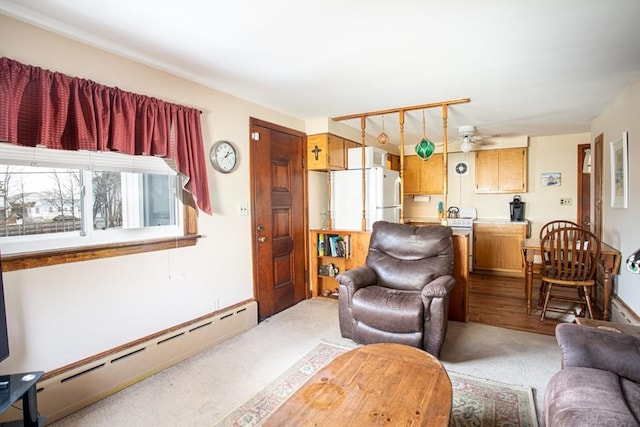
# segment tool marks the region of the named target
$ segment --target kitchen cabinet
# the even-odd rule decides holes
[[[396,171],[400,171],[400,155],[388,154],[388,169],[394,170]]]
[[[324,271],[320,272],[320,266],[334,265],[341,272],[357,267],[365,265],[367,253],[369,248],[370,232],[323,230],[310,230],[310,281],[312,297],[324,296],[325,290],[329,298],[335,298],[339,296],[331,291],[339,287],[335,274],[331,275]],[[449,320],[466,322],[469,315],[469,268],[468,264],[469,238],[469,233],[454,233],[453,238],[454,257],[453,276],[457,282],[449,297]],[[336,236],[342,238],[346,243],[347,250],[343,256],[333,256],[328,251],[326,244],[326,236]],[[321,246],[319,242],[324,242]]]
[[[527,148],[512,148],[514,149],[484,150],[475,152],[475,171],[476,193],[521,193],[527,191]]]
[[[403,190],[404,194],[428,194],[430,195],[443,193],[443,154],[433,154],[429,160],[423,160],[414,155],[409,156],[405,156],[404,161]]]
[[[341,170],[347,168],[347,150],[350,148],[361,146],[357,143],[329,133],[308,135],[307,138],[307,166],[308,170],[317,170],[321,171],[332,170]]]
[[[524,265],[521,247],[522,240],[526,239],[528,223],[512,223],[506,222],[502,224],[490,224],[474,223],[473,240],[473,266],[474,272],[480,270],[490,271],[494,273],[512,276],[524,277]]]

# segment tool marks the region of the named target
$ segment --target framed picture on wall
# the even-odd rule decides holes
[[[621,138],[610,143],[611,182],[611,207],[616,208],[628,208],[628,132],[623,132]]]

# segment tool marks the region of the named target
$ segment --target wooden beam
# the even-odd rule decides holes
[[[446,105],[452,105],[470,102],[470,98],[463,98],[440,102],[417,105],[376,111],[333,117],[332,120],[336,121],[340,121],[358,118],[363,118],[380,115],[401,112],[439,107]]]

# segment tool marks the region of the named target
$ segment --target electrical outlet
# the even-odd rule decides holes
[[[247,202],[239,202],[238,207],[238,215],[241,216],[247,216],[248,214],[248,206]]]
[[[568,206],[572,205],[572,199],[570,198],[561,198],[560,201],[560,205],[563,206]]]

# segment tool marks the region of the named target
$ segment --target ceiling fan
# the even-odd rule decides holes
[[[464,126],[458,126],[458,138],[455,140],[460,141],[460,148],[462,152],[467,153],[471,151],[471,144],[484,145],[488,145],[491,143],[485,140],[485,136],[476,135],[476,130],[475,126],[466,125]]]

